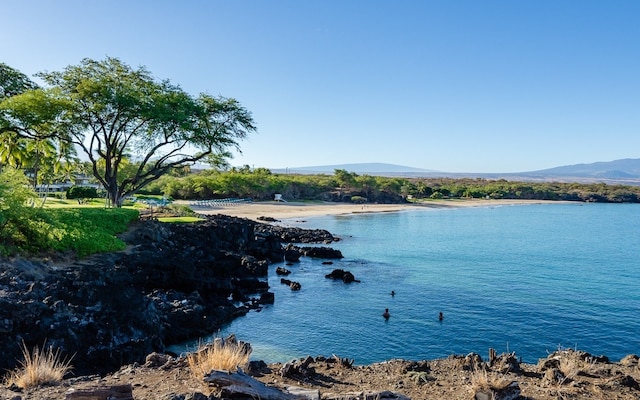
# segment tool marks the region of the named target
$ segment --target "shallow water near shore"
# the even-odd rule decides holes
[[[398,358],[411,360],[430,359],[475,352],[485,357],[490,346],[499,352],[514,351],[525,362],[533,363],[560,347],[578,348],[596,355],[603,354],[615,361],[630,353],[640,353],[640,273],[640,204],[547,204],[427,210],[317,217],[285,223],[301,227],[326,229],[343,239],[330,246],[342,250],[345,258],[326,266],[319,260],[304,258],[298,263],[285,267],[293,271],[287,278],[301,283],[303,289],[295,293],[281,283],[274,270],[283,263],[270,265],[269,284],[277,299],[274,304],[235,320],[214,336],[225,336],[231,333],[253,345],[253,358],[271,362],[282,362],[308,355],[335,355],[354,359],[358,365]],[[362,282],[349,285],[323,277],[337,267],[350,271]],[[390,308],[391,318],[387,321],[381,316],[385,308]],[[444,321],[438,321],[438,312],[444,312]]]

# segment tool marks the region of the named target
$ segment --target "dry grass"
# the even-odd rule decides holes
[[[221,370],[235,372],[239,367],[244,368],[248,365],[251,349],[247,344],[233,340],[223,340],[218,338],[211,344],[199,344],[198,348],[195,352],[188,354],[187,359],[189,369],[194,377],[199,380],[201,379],[212,370]]]
[[[40,349],[37,345],[30,353],[23,341],[22,349],[24,360],[20,362],[20,367],[14,371],[10,371],[5,379],[8,386],[15,385],[20,388],[25,389],[42,385],[53,384],[61,382],[64,377],[72,368],[70,364],[71,360],[61,359],[60,353],[60,349],[54,351],[52,347]]]
[[[472,390],[476,392],[480,391],[485,392],[496,392],[505,389],[511,384],[512,380],[503,374],[491,373],[487,373],[485,370],[477,371],[472,372],[471,379]]]
[[[559,361],[559,371],[563,374],[564,378],[560,384],[564,383],[564,381],[571,381],[577,376],[581,369],[579,361],[575,358],[571,357],[562,357]]]
[[[559,358],[559,364],[558,368],[564,377],[559,383],[562,384],[575,380],[579,374],[589,374],[594,369],[595,363],[595,358],[583,360],[576,352],[566,351]]]

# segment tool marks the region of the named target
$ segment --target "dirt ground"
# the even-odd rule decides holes
[[[247,370],[248,378],[282,390],[294,387],[305,389],[313,398],[342,400],[353,399],[472,399],[480,392],[478,399],[491,399],[489,391],[479,391],[481,381],[516,382],[520,390],[520,399],[640,399],[640,373],[637,356],[627,356],[622,362],[612,363],[593,358],[585,353],[566,350],[551,355],[536,365],[517,364],[518,373],[504,372],[505,364],[498,360],[491,365],[477,355],[453,356],[443,359],[416,362],[395,360],[363,366],[351,366],[349,361],[334,356],[310,358],[291,364],[266,364],[254,362]],[[64,399],[69,391],[110,387],[120,385],[131,385],[134,400],[176,400],[218,398],[231,398],[229,392],[225,395],[220,387],[210,385],[192,376],[184,360],[161,357],[148,357],[146,365],[129,365],[108,376],[91,376],[71,378],[56,386],[50,386],[19,392],[4,386],[0,389],[0,399],[29,400],[52,399]],[[498,391],[494,399],[515,397],[501,397]],[[247,395],[233,398],[253,398]],[[282,393],[282,398],[291,398]],[[487,398],[481,393],[489,393]]]

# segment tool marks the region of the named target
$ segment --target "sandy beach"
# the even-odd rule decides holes
[[[280,220],[285,219],[293,219],[329,215],[340,215],[362,213],[394,212],[410,210],[462,207],[483,207],[548,203],[548,201],[526,200],[491,200],[469,199],[467,200],[443,200],[420,203],[394,204],[368,204],[364,205],[343,203],[325,202],[277,202],[273,201],[242,203],[230,205],[202,206],[190,206],[195,212],[206,215],[211,214],[222,214],[255,220],[260,217],[269,217]]]

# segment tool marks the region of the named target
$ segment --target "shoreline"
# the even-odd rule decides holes
[[[260,366],[259,357],[254,364],[258,369],[253,378],[275,389],[285,391],[294,386],[318,394],[315,398],[332,399],[360,399],[363,393],[371,394],[368,398],[430,399],[435,398],[463,399],[470,398],[490,398],[491,393],[481,391],[478,387],[480,378],[473,371],[485,371],[485,377],[515,384],[522,398],[544,400],[563,398],[578,398],[592,400],[605,398],[636,399],[640,390],[640,370],[638,357],[631,353],[618,360],[573,349],[560,349],[535,362],[518,362],[516,353],[489,354],[465,353],[452,353],[448,356],[420,359],[395,358],[361,365],[347,358],[326,355],[302,357],[289,363],[270,362]],[[102,375],[84,375],[69,377],[55,385],[45,385],[21,391],[9,386],[0,387],[0,398],[63,398],[74,391],[98,392],[113,388],[129,387],[135,399],[178,398],[194,397],[197,392],[204,398],[217,389],[191,374],[183,357],[153,353],[148,355],[144,363],[124,363],[118,371]],[[492,207],[574,202],[487,200],[446,200],[421,204],[359,205],[339,203],[289,203],[261,202],[209,208],[209,214],[237,215],[250,219],[256,219],[260,216],[282,216],[291,219],[317,216],[446,209],[473,207]],[[300,375],[282,373],[287,365],[294,365],[288,371],[305,373]]]
[[[487,207],[521,205],[569,203],[561,201],[539,200],[495,200],[473,199],[459,200],[441,200],[418,203],[390,204],[360,204],[325,202],[279,202],[273,201],[242,203],[231,205],[205,206],[189,205],[195,212],[205,215],[223,214],[235,217],[257,220],[261,217],[268,217],[280,220],[322,216],[390,212],[460,208],[473,207]],[[177,204],[189,204],[186,202],[181,202]]]

